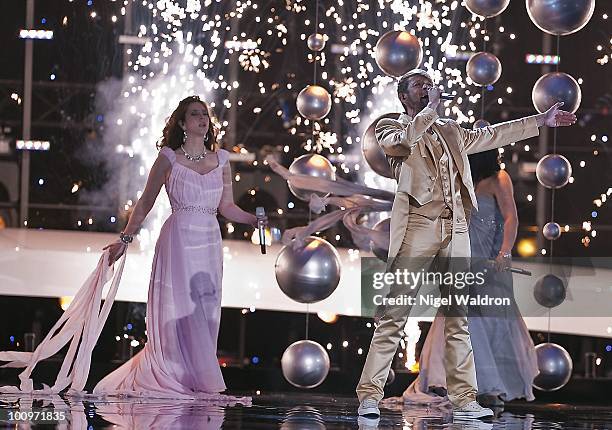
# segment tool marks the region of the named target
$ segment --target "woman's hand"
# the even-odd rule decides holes
[[[257,218],[259,224],[260,223],[265,228],[269,227],[268,226],[268,217],[264,215],[265,216]]]
[[[127,245],[119,240],[104,247],[103,250],[109,250],[109,266],[112,266],[125,252],[127,248]]]
[[[510,253],[505,253],[500,251],[496,258],[494,263],[495,269],[499,272],[505,271],[509,269],[511,266],[511,262],[512,262]]]
[[[268,227],[268,217],[264,215],[263,217],[258,217],[254,215],[254,218],[252,222],[251,221],[251,226],[257,229],[258,227],[259,229],[260,221],[264,228]]]

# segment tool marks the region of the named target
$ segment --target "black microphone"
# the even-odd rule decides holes
[[[528,276],[532,276],[532,272],[529,271],[521,268],[511,267],[510,266],[507,270],[511,272]]]
[[[258,228],[261,254],[266,254],[265,228],[263,224],[262,220],[265,216],[265,211],[263,207],[256,207],[255,215],[256,215],[258,221],[257,222]]]
[[[527,276],[532,276],[532,272],[525,269],[510,266],[510,267],[505,268],[505,271],[509,271],[510,272]],[[495,260],[489,260],[487,261],[490,266],[494,266],[495,262]]]

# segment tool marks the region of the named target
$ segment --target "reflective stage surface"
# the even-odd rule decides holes
[[[612,429],[612,407],[577,406],[554,404],[539,404],[511,403],[492,420],[453,420],[450,408],[420,408],[391,405],[381,408],[382,416],[379,421],[358,419],[356,412],[357,399],[310,394],[284,394],[265,394],[254,396],[252,406],[217,404],[179,400],[109,399],[105,400],[64,398],[59,396],[32,397],[0,395],[0,424],[3,428],[44,429],[104,429],[108,428],[143,429],[215,429],[226,428],[257,429],[269,428],[292,429],[372,429],[376,428],[431,429]]]

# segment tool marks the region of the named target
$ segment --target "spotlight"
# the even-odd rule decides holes
[[[28,140],[16,140],[16,149],[21,150],[29,150],[48,151],[50,148],[50,141]]]
[[[543,65],[541,64],[555,65],[559,64],[560,60],[560,56],[556,55],[531,54],[530,54],[525,54],[525,62],[528,64],[532,64]]]
[[[19,33],[19,38],[23,39],[52,40],[54,35],[53,31],[49,30],[24,29],[23,29],[21,29]]]

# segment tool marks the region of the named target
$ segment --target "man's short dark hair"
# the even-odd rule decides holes
[[[400,77],[398,81],[397,87],[397,91],[398,95],[403,93],[407,93],[408,89],[408,84],[411,77],[418,76],[424,77],[428,79],[433,83],[433,79],[425,70],[421,69],[413,69]]]

